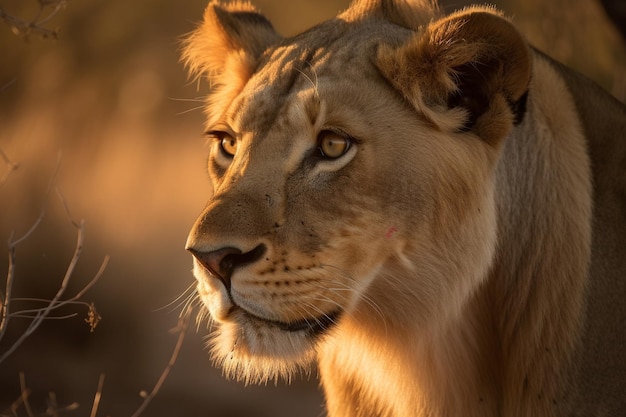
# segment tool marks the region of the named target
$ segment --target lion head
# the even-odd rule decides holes
[[[268,20],[247,3],[209,3],[202,24],[185,40],[184,59],[192,73],[206,77],[212,89],[206,107],[210,152],[208,166],[213,192],[188,237],[187,248],[193,253],[198,295],[215,323],[211,346],[213,356],[230,376],[253,382],[286,376],[315,359],[316,351],[347,323],[366,319],[390,327],[410,321],[431,329],[447,317],[460,314],[462,306],[480,284],[491,266],[496,246],[494,172],[503,139],[519,120],[530,77],[529,48],[507,21],[490,8],[474,8],[440,19],[432,4],[359,1],[338,17],[290,39],[277,35]]]

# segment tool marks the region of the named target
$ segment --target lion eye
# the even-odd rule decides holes
[[[209,131],[206,135],[219,143],[220,150],[223,155],[228,158],[233,158],[237,151],[239,143],[237,139],[230,134],[222,131]]]
[[[238,146],[238,141],[230,135],[224,135],[220,142],[220,148],[223,153],[227,156],[231,158],[236,154]]]
[[[350,138],[332,131],[327,130],[321,132],[318,136],[318,151],[322,157],[329,159],[337,159],[346,153],[351,146],[351,142]]]

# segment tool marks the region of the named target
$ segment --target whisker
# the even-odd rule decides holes
[[[199,332],[201,323],[206,323],[206,329],[211,330],[214,324],[213,319],[208,309],[204,305],[198,296],[194,300],[200,307],[198,313],[196,317],[196,331]]]
[[[191,293],[187,298],[183,307],[181,311],[181,316],[184,315],[191,314],[191,312],[197,308],[202,308],[202,304],[199,296],[197,292],[198,291]]]
[[[336,295],[341,293],[339,292],[346,292],[346,295],[341,297],[346,301],[349,301],[349,295],[357,293],[355,289],[340,281],[333,282],[334,287],[330,288],[324,283],[310,282],[311,285],[315,285],[319,288],[325,291],[334,291]],[[357,294],[359,300],[363,302],[371,308],[376,314],[379,317],[385,328],[385,332],[388,333],[387,323],[382,309],[371,297],[364,293]],[[340,268],[331,265],[323,264],[320,267],[334,270],[339,275],[352,282],[357,282],[357,280],[349,274],[344,271]],[[341,307],[338,302],[327,298],[326,302],[331,302]],[[338,286],[344,286],[342,288]]]
[[[152,311],[156,312],[171,308],[170,312],[177,310],[179,308],[188,304],[188,299],[193,296],[197,283],[193,282],[179,295],[174,299],[170,302],[163,306]]]
[[[197,106],[183,111],[176,114],[178,116],[179,116],[195,111],[202,109],[206,106],[202,105],[201,106]]]
[[[320,94],[319,96],[318,82],[319,82],[317,74],[315,70],[310,66],[315,77],[315,81],[307,74],[302,70],[296,68],[296,70],[306,78],[311,84],[314,90],[315,94],[315,95],[319,100]]]
[[[168,97],[168,99],[173,101],[190,102],[195,102],[204,103],[206,102],[206,98],[202,97],[196,98],[182,98]]]

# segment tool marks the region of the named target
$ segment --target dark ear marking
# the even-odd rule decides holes
[[[491,74],[496,66],[487,65],[479,63],[472,63],[460,67],[454,68],[453,73],[457,75],[457,90],[450,94],[447,101],[447,105],[449,109],[461,107],[468,111],[468,117],[464,125],[458,129],[462,132],[471,131],[476,124],[478,120],[489,108],[489,97],[483,87],[493,75]],[[513,124],[518,125],[522,122],[525,114],[528,95],[528,90],[517,100],[507,99],[509,105],[513,114]]]
[[[514,115],[514,125],[519,125],[523,121],[527,108],[527,103],[529,92],[528,90],[516,101],[509,101],[509,105],[510,105]]]
[[[463,107],[468,113],[468,117],[465,123],[459,130],[463,132],[472,130],[481,116],[486,112],[489,107],[489,98],[484,88],[486,81],[490,77],[487,73],[492,67],[478,63],[470,63],[453,69],[453,73],[457,75],[457,90],[451,93],[448,98],[447,103],[448,108]]]

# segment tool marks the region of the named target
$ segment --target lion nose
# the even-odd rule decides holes
[[[240,249],[233,247],[226,247],[212,251],[206,252],[197,250],[192,247],[187,249],[198,261],[201,265],[222,281],[228,291],[230,291],[231,285],[231,277],[235,268],[244,266],[253,263],[262,257],[266,250],[265,245],[261,244],[250,251],[243,253]]]

